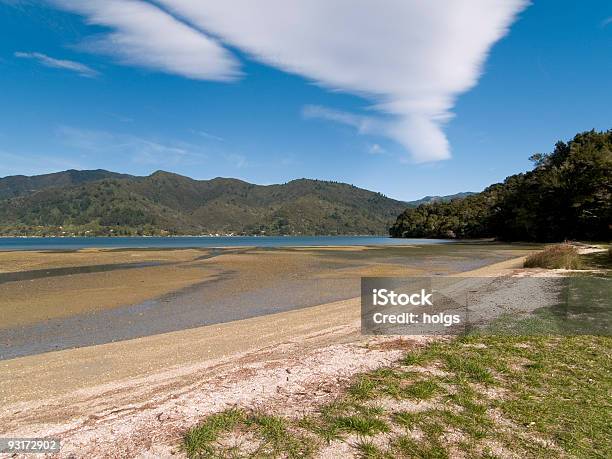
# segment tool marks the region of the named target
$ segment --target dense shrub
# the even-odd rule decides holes
[[[524,263],[524,268],[537,268],[535,267],[553,269],[579,269],[583,266],[578,251],[574,246],[567,244],[557,244],[549,247],[528,257]]]

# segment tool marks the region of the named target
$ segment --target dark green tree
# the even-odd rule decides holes
[[[534,168],[529,172],[508,177],[503,183],[490,186],[482,192],[463,199],[444,203],[425,204],[402,213],[390,230],[391,235],[397,237],[456,237],[460,238],[493,237],[504,240],[547,241],[560,241],[568,239],[609,240],[611,235],[612,215],[612,129],[604,132],[589,131],[578,134],[568,142],[558,142],[552,152],[547,154],[536,153],[530,158],[534,163]]]

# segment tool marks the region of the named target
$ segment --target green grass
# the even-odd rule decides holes
[[[428,459],[447,459],[449,456],[447,451],[439,444],[434,442],[427,444],[423,442],[418,442],[407,436],[404,436],[399,438],[393,448],[397,453],[401,454],[405,457]]]
[[[582,255],[581,257],[586,267],[592,269],[603,269],[612,270],[612,245],[609,245],[607,251],[598,252]]]
[[[370,436],[389,431],[389,427],[382,417],[384,410],[376,406],[362,404],[353,397],[348,396],[346,400],[341,400],[322,407],[317,415],[301,420],[299,424],[314,433],[327,442],[340,439],[348,435]]]
[[[408,398],[417,399],[430,399],[438,392],[439,388],[438,384],[430,380],[424,380],[420,381],[417,381],[409,385],[403,390],[402,395]]]
[[[388,431],[389,429],[388,425],[383,421],[373,416],[361,415],[351,415],[349,416],[341,416],[334,419],[333,423],[338,430],[349,433],[353,433],[364,436],[369,436]]]
[[[189,457],[202,457],[213,456],[214,452],[213,444],[220,433],[232,430],[236,426],[245,420],[245,413],[241,410],[231,409],[210,416],[198,426],[188,431],[184,438],[184,447]]]
[[[244,410],[232,409],[223,412],[211,415],[197,426],[191,429],[185,434],[183,443],[186,454],[191,458],[231,458],[248,457],[271,458],[279,457],[294,458],[311,457],[314,450],[314,443],[311,439],[290,430],[289,422],[285,418],[261,413],[248,413]],[[238,438],[250,434],[249,440],[253,443],[246,451],[241,450],[241,445],[225,445],[220,440],[223,434],[235,433]]]
[[[349,394],[358,399],[367,399],[371,397],[374,391],[377,387],[377,383],[375,379],[370,376],[366,375],[360,375],[354,384],[350,386],[348,390]]]
[[[583,267],[583,263],[576,247],[568,244],[557,244],[546,248],[544,250],[531,255],[525,260],[524,265],[525,268],[532,268],[565,269],[580,269]]]
[[[487,383],[493,383],[494,380],[487,365],[492,362],[487,362],[486,356],[474,355],[467,356],[461,355],[449,354],[444,357],[446,367],[459,377],[468,379],[474,382]]]
[[[612,338],[602,336],[499,336],[469,335],[450,342],[437,343],[407,355],[399,365],[359,375],[352,386],[337,400],[321,407],[316,413],[299,419],[290,419],[267,413],[249,413],[242,410],[230,410],[210,416],[184,436],[184,445],[188,457],[315,457],[322,447],[334,441],[348,441],[357,456],[368,458],[447,458],[460,454],[470,458],[495,456],[491,451],[492,441],[508,455],[544,458],[570,457],[583,458],[612,457],[612,426],[610,422],[612,382],[610,371],[612,358]],[[259,443],[254,454],[220,448],[219,439],[227,432],[254,437]],[[434,365],[444,372],[433,374],[406,370],[401,364],[416,365],[424,367]],[[388,402],[389,398],[397,401],[397,408]],[[405,409],[405,401],[415,409]]]

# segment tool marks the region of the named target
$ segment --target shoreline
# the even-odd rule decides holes
[[[362,236],[187,236],[111,236],[69,237],[10,237],[0,238],[0,253],[10,251],[29,251],[44,250],[48,251],[94,249],[148,249],[152,250],[166,248],[172,249],[185,248],[226,248],[249,247],[265,248],[270,247],[319,247],[342,246],[382,246],[437,245],[459,243],[458,241],[439,239],[410,239],[360,235]],[[488,241],[480,240],[478,241],[465,241],[462,243],[483,243]]]
[[[14,236],[0,235],[0,238],[86,238],[180,238],[184,237],[197,238],[220,238],[243,237],[259,237],[263,238],[282,237],[310,237],[314,238],[321,237],[336,237],[340,238],[345,237],[375,237],[399,239],[388,235],[380,234],[368,235],[370,234],[354,234],[332,235],[256,235],[218,234],[184,235],[186,234],[179,235],[177,234],[173,235],[169,234],[167,235],[102,235],[90,236],[68,235],[64,235],[42,236],[38,235],[18,236]],[[433,240],[438,238],[429,238]]]

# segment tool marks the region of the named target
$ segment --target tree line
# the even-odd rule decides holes
[[[578,134],[568,142],[558,142],[551,153],[544,154],[538,153],[530,157],[534,164],[531,171],[510,176],[502,183],[492,185],[481,192],[467,197],[446,202],[435,202],[404,210],[390,230],[392,237],[468,238],[494,238],[510,241],[533,241],[594,240],[609,241],[612,231],[612,130],[598,132],[593,130]]]

